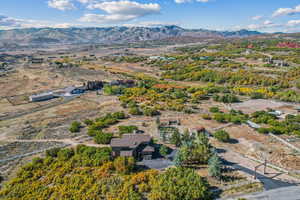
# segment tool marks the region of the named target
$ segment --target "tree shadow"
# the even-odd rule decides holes
[[[218,154],[222,153],[226,153],[227,151],[227,150],[219,148],[215,148],[216,153]]]
[[[235,139],[231,138],[230,138],[228,142],[228,143],[232,144],[236,144],[240,142],[239,141]]]

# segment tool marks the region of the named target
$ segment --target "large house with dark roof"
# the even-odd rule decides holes
[[[152,154],[154,153],[155,149],[151,145],[152,139],[150,135],[140,134],[125,134],[120,138],[113,138],[111,141],[110,145],[112,148],[114,157],[115,156],[122,156],[129,157],[131,156],[139,160],[140,159],[145,159],[147,160],[152,159]]]

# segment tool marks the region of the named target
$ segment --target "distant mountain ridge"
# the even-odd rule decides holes
[[[115,43],[124,43],[151,40],[157,40],[175,37],[183,37],[188,36],[197,38],[216,37],[220,38],[223,37],[244,37],[260,35],[263,33],[255,31],[244,30],[234,31],[215,31],[203,29],[186,29],[173,25],[168,26],[154,27],[127,27],[123,26],[119,27],[108,27],[100,28],[96,27],[86,28],[32,28],[8,30],[0,30],[0,46],[13,44],[22,45],[52,44],[70,44],[93,43],[102,43],[106,44]]]

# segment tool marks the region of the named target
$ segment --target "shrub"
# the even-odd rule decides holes
[[[53,157],[53,158],[57,157],[58,153],[61,149],[62,148],[51,148],[53,149],[46,150],[46,156]]]
[[[210,107],[209,111],[213,113],[217,113],[220,112],[219,108],[217,107]]]
[[[133,157],[117,157],[114,161],[113,163],[114,167],[118,173],[124,174],[128,174],[133,171],[133,170],[135,166],[135,161]]]
[[[220,131],[216,131],[214,134],[214,137],[218,140],[222,142],[229,142],[230,138],[229,134],[225,131],[223,130],[218,130]]]
[[[115,86],[105,85],[103,89],[104,93],[104,94],[111,95],[119,95],[123,93],[124,89],[124,87],[120,86]]]
[[[134,115],[141,115],[142,113],[138,107],[136,106],[132,107],[129,109],[129,114]]]
[[[299,78],[296,82],[296,86],[299,90],[300,88],[300,80]]]
[[[208,114],[202,114],[201,117],[206,120],[211,120],[213,118]]]
[[[253,92],[255,93],[251,93],[251,99],[263,99],[264,98],[264,94],[263,93]]]
[[[268,134],[269,133],[269,129],[267,128],[259,128],[256,130],[260,133],[264,134]]]
[[[158,111],[153,108],[149,107],[145,107],[143,110],[143,114],[147,116],[154,116],[159,115],[159,111]]]
[[[125,119],[126,118],[126,114],[122,111],[120,112],[116,112],[112,114],[112,117],[118,119]]]
[[[213,115],[213,119],[217,121],[218,122],[223,123],[227,122],[226,121],[225,115],[224,115],[221,113],[216,113]]]
[[[81,124],[80,122],[74,121],[73,123],[72,121],[71,128],[70,126],[69,131],[73,133],[80,132]]]
[[[110,133],[97,132],[94,138],[94,141],[98,144],[109,144],[113,136],[113,135],[114,134]]]
[[[93,121],[89,119],[85,119],[84,121],[84,125],[85,124],[88,126],[93,124]]]
[[[133,133],[135,130],[138,130],[138,127],[136,126],[130,125],[132,126],[118,126],[119,132],[119,134]]]
[[[69,149],[65,148],[67,149],[62,149],[57,153],[58,159],[64,161],[69,160],[72,156],[73,158],[74,153],[73,149]]]

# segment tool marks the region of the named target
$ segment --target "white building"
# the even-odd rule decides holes
[[[49,93],[42,93],[34,95],[31,95],[29,98],[31,102],[45,101],[48,100],[53,99],[55,97],[52,92],[47,92]]]

